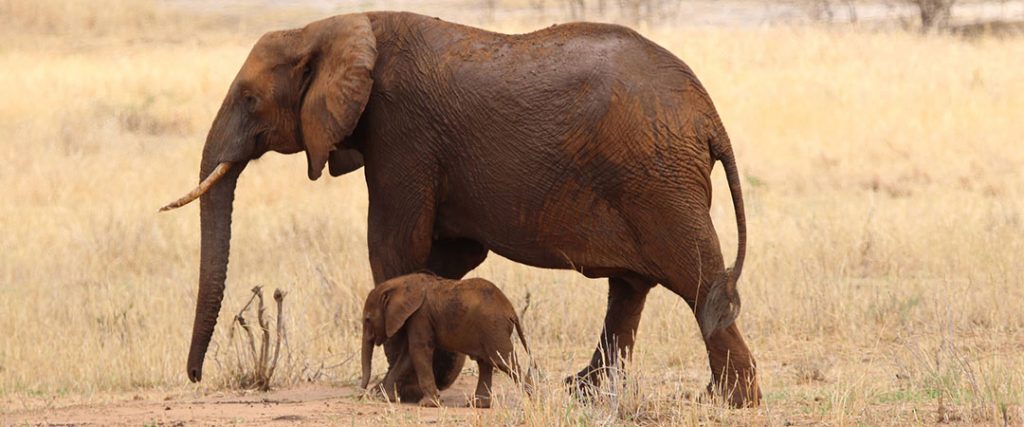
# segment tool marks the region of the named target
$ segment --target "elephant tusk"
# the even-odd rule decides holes
[[[230,162],[223,162],[218,164],[214,170],[194,189],[185,195],[173,202],[159,209],[162,212],[178,208],[187,204],[198,198],[206,192],[220,179],[228,172],[232,165]]]

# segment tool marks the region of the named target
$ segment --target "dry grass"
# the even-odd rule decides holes
[[[585,424],[726,423],[929,424],[938,421],[1022,424],[1024,397],[1024,273],[1024,145],[1019,113],[1024,110],[1024,40],[922,38],[911,34],[776,28],[751,30],[679,29],[648,34],[686,60],[703,79],[731,132],[743,172],[751,235],[750,256],[741,285],[745,303],[740,322],[761,364],[766,405],[753,412],[687,403],[709,378],[695,322],[682,301],[660,288],[649,297],[631,378],[597,405],[581,406],[561,393],[558,380],[585,364],[600,329],[606,286],[576,274],[527,268],[493,256],[474,273],[497,282],[518,305],[529,290],[533,302],[523,324],[547,377],[537,401],[523,401],[508,389],[499,391],[500,408],[476,413],[473,423]],[[202,386],[187,385],[184,368],[194,303],[198,241],[197,206],[158,216],[156,209],[195,182],[202,139],[226,89],[255,38],[251,30],[232,33],[172,11],[108,0],[103,7],[74,9],[69,16],[38,9],[69,3],[0,1],[11,37],[25,44],[0,44],[0,249],[0,412],[145,389],[201,392],[226,387],[237,369],[227,335],[231,319],[256,284],[289,290],[289,345],[276,374],[281,386],[306,380],[351,386],[358,377],[358,312],[371,284],[365,246],[366,191],[360,174],[308,183],[301,156],[269,155],[247,170],[239,186],[228,294]],[[729,259],[736,241],[731,208],[719,167],[713,213]]]

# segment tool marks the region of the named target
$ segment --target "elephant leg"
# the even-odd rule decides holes
[[[734,407],[755,406],[759,404],[761,396],[756,373],[756,363],[735,322],[733,324],[715,331],[704,339],[712,375],[707,391],[721,396]],[[667,280],[661,281],[663,285],[687,301],[703,331],[702,319],[706,316],[699,315],[707,308],[705,304],[710,287],[721,275],[726,274],[717,238],[709,216],[705,222],[705,233],[697,238],[695,243],[676,245],[674,267],[664,269],[670,272]]]
[[[436,384],[431,364],[433,359],[434,348],[431,344],[423,342],[417,344],[410,342],[411,348],[417,348],[409,353],[415,369],[415,373],[420,386],[422,396],[419,402],[420,406],[432,407],[436,407],[440,406],[440,396]]]
[[[756,373],[756,363],[745,342],[735,322],[732,325],[714,332],[705,342],[709,358],[709,363],[712,373],[712,379],[706,389],[709,394],[722,396],[733,407],[751,407],[758,406],[762,397]]]
[[[386,401],[395,401],[399,398],[398,393],[398,385],[399,375],[413,370],[411,360],[406,349],[397,356],[395,364],[391,367],[386,375],[379,385],[374,389],[384,395]]]
[[[405,325],[408,345],[408,356],[411,360],[415,376],[422,396],[419,401],[420,406],[436,407],[440,405],[440,396],[433,370],[434,353],[436,348],[436,339],[433,328],[425,309],[418,311],[407,320]]]
[[[450,387],[458,377],[466,361],[466,355],[459,353],[454,353],[435,348],[432,354],[433,377],[435,381],[435,389],[444,390]],[[403,372],[397,374],[397,387],[400,398],[404,401],[416,401],[424,397],[418,377],[412,369],[407,369]]]
[[[486,259],[488,252],[480,243],[467,239],[439,239],[433,241],[427,263],[427,268],[435,274],[444,278],[456,280],[463,278],[467,273],[478,266]]]
[[[469,401],[469,406],[480,408],[489,408],[491,403],[491,393],[493,366],[482,359],[478,360],[479,372],[479,376],[477,386],[473,398]]]
[[[607,307],[604,325],[599,341],[589,365],[575,375],[566,379],[566,383],[571,387],[576,387],[575,391],[584,396],[591,394],[594,388],[600,384],[602,377],[610,373],[608,369],[613,369],[630,357],[635,340],[636,333],[647,294],[656,282],[635,278],[611,277],[609,281],[609,290]]]
[[[392,278],[422,270],[426,266],[431,250],[435,203],[429,191],[418,194],[398,194],[400,190],[390,189],[390,191],[371,192],[368,225],[368,249],[371,267],[375,283],[379,284]],[[395,379],[398,394],[403,401],[418,401],[422,396],[415,371],[410,365],[397,366],[396,362],[408,350],[401,338],[396,335],[385,342],[384,347],[389,366],[388,376]],[[451,361],[461,368],[463,361]],[[385,194],[391,197],[374,197],[378,194]]]
[[[465,239],[439,239],[433,241],[426,264],[429,270],[442,277],[455,280],[460,279],[485,260],[488,252],[483,246],[473,240]],[[458,377],[465,363],[466,355],[436,349],[433,354],[433,368],[436,385],[439,390],[444,390],[450,387]],[[411,371],[405,371],[399,379],[399,393],[403,400],[408,401],[419,400],[422,396],[417,378]]]

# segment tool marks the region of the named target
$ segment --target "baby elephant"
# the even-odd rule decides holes
[[[418,402],[423,406],[439,406],[439,397],[432,368],[433,352],[438,349],[465,354],[478,363],[480,374],[472,405],[483,408],[489,407],[492,372],[495,367],[509,375],[517,384],[523,381],[528,392],[533,386],[532,380],[522,373],[514,354],[511,336],[514,327],[524,348],[529,353],[519,320],[511,303],[493,283],[477,278],[459,281],[445,279],[427,274],[412,274],[392,279],[377,286],[368,296],[364,307],[361,387],[365,389],[369,383],[374,346],[383,344],[385,340],[394,336],[404,344],[404,350],[389,371],[382,383],[385,394],[390,396],[396,380],[411,367],[425,396]]]

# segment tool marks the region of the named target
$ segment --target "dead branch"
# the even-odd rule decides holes
[[[236,316],[236,320],[242,328],[248,337],[248,341],[250,348],[254,364],[258,364],[258,354],[256,348],[255,339],[253,334],[249,325],[245,320],[242,314],[240,313]]]
[[[259,326],[262,331],[262,339],[259,356],[259,362],[256,368],[256,377],[258,381],[264,378],[266,372],[265,370],[267,366],[270,341],[270,336],[269,323],[266,319],[266,313],[263,295],[261,286],[253,287],[253,292],[256,293],[258,300],[258,306],[257,317]]]
[[[244,388],[254,388],[268,392],[271,380],[279,360],[282,343],[286,338],[286,331],[283,318],[283,298],[287,293],[279,289],[275,290],[274,297],[277,308],[276,342],[273,355],[270,354],[271,337],[270,326],[266,313],[266,308],[261,286],[256,286],[251,289],[252,295],[249,300],[236,316],[235,320],[245,332],[253,362],[252,373],[246,373],[239,358],[239,365],[242,370],[239,383]],[[251,324],[245,320],[245,313],[252,305],[255,300],[257,304],[256,311],[257,316],[256,323],[262,331],[261,338],[257,348],[257,341]]]
[[[285,328],[283,318],[283,299],[287,293],[277,288],[274,293],[274,298],[277,308],[277,338],[272,361],[266,372],[267,386],[269,389],[269,381],[272,377],[278,363],[282,341],[285,339]]]

